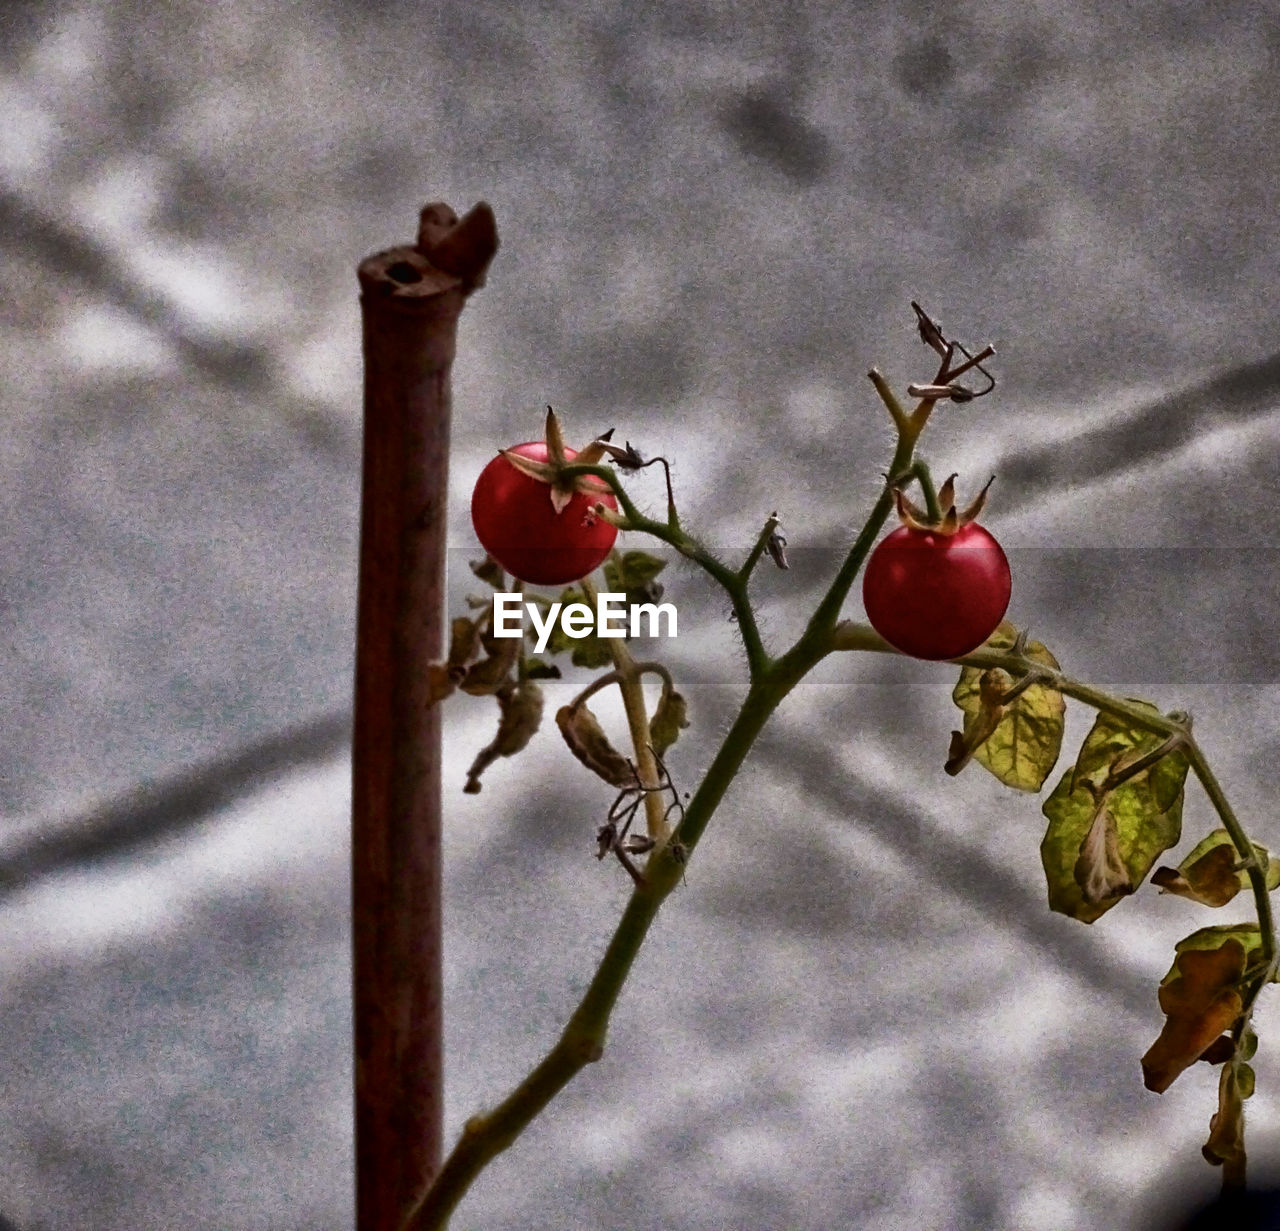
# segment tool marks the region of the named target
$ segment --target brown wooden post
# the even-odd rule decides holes
[[[352,885],[355,1072],[356,1231],[398,1231],[405,1215],[440,1166],[443,1104],[440,817],[440,709],[425,702],[426,664],[443,656],[445,555],[451,398],[450,378],[459,314],[498,246],[492,210],[481,202],[461,220],[444,204],[423,209],[417,245],[374,254],[359,265],[365,372],[364,435],[353,754]]]

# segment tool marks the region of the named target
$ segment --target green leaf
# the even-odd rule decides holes
[[[561,621],[558,617],[550,633],[545,650],[553,655],[572,650],[580,645],[580,640],[569,636],[564,632]],[[588,605],[585,594],[580,590],[571,587],[563,590],[559,597],[561,614],[571,603],[583,603]],[[548,610],[550,605],[546,604]]]
[[[957,772],[969,755],[1006,785],[1019,790],[1039,792],[1057,761],[1063,739],[1065,704],[1062,693],[1043,683],[1033,684],[996,712],[984,707],[982,697],[983,669],[964,667],[951,698],[965,714],[964,731],[954,738],[947,772]],[[1017,637],[1013,624],[1004,621],[986,642],[987,648],[1010,649]],[[1055,657],[1042,643],[1032,641],[1027,644],[1027,657],[1055,669],[1060,667]]]
[[[612,554],[604,564],[603,571],[610,592],[628,594],[644,590],[666,566],[666,561],[654,555],[638,550],[632,550]]]
[[[1219,827],[1204,838],[1176,868],[1161,867],[1152,875],[1152,882],[1164,892],[1182,896],[1212,907],[1219,907],[1232,900],[1240,890],[1250,888],[1248,870],[1236,868],[1238,853],[1227,831]],[[1260,867],[1264,870],[1268,891],[1280,886],[1280,861],[1273,860],[1265,847],[1253,844]]]
[[[1124,719],[1100,712],[1074,766],[1066,772],[1042,807],[1049,822],[1041,847],[1051,909],[1086,922],[1093,922],[1144,881],[1159,855],[1180,841],[1183,796],[1181,786],[1188,768],[1187,757],[1177,750],[1145,771],[1109,791],[1101,808],[1087,784],[1101,785],[1117,761],[1145,753],[1164,741],[1160,736],[1131,727]],[[1121,887],[1117,878],[1100,873],[1112,863],[1111,871],[1127,870],[1127,883]],[[1089,890],[1106,884],[1113,888],[1102,896]]]
[[[606,642],[593,634],[574,642],[570,661],[576,666],[591,669],[613,666],[612,655]]]
[[[1240,924],[1200,929],[1177,944],[1175,962],[1160,984],[1159,1003],[1167,1018],[1160,1035],[1141,1061],[1146,1088],[1161,1094],[1225,1032],[1231,1028],[1244,1010],[1240,984],[1253,952],[1261,947],[1260,935],[1256,925]]]

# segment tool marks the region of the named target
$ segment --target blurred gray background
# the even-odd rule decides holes
[[[451,574],[460,600],[474,548],[465,499],[493,448],[535,435],[550,401],[578,444],[604,428],[672,459],[684,518],[732,557],[779,508],[797,567],[760,574],[759,595],[775,645],[795,629],[877,492],[891,434],[864,375],[875,362],[900,386],[933,373],[908,306],[917,297],[965,342],[998,345],[996,394],[937,414],[922,452],[975,487],[997,472],[986,522],[1008,547],[1016,575],[1012,610],[1079,677],[1192,714],[1234,806],[1257,837],[1278,847],[1280,632],[1273,520],[1280,469],[1280,334],[1277,330],[1280,8],[1275,4],[717,4],[461,5],[8,0],[0,9],[1,674],[0,679],[0,1212],[25,1231],[282,1231],[351,1224],[347,833],[360,398],[356,261],[411,237],[424,200],[494,204],[504,246],[463,318],[456,371]],[[1146,889],[1090,929],[1047,912],[1039,866],[1040,810],[976,769],[945,777],[952,668],[853,656],[826,665],[788,701],[664,912],[619,1007],[608,1052],[476,1186],[455,1223],[472,1229],[1001,1228],[1035,1231],[1162,1226],[1217,1185],[1199,1157],[1217,1082],[1206,1066],[1159,1098],[1143,1090],[1137,1060],[1161,1026],[1154,991],[1180,935],[1221,918]],[[487,704],[463,696],[448,710],[448,1132],[507,1088],[554,1039],[626,898],[622,870],[591,858],[608,791],[577,770],[549,728],[520,762],[496,765],[475,798],[459,787],[493,720]],[[679,565],[665,576],[684,623],[669,651],[695,720],[670,760],[682,788],[697,782],[744,681],[723,601]],[[1280,1163],[1280,1015],[1265,1001],[1249,1137],[1256,1176]],[[1214,823],[1190,788],[1184,850]],[[1091,717],[1075,706],[1068,734],[1077,744]],[[634,488],[659,505],[657,477]]]

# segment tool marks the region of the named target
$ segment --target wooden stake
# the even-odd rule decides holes
[[[423,209],[418,243],[370,256],[359,265],[365,370],[364,437],[353,754],[352,886],[355,1073],[356,1231],[397,1231],[413,1201],[439,1169],[443,1129],[440,807],[440,711],[425,701],[426,664],[443,656],[445,550],[452,364],[459,314],[498,246],[491,208],[481,202],[460,221],[449,207],[435,202]]]

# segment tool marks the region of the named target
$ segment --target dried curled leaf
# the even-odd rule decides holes
[[[432,663],[427,666],[427,695],[426,704],[430,706],[445,699],[455,691],[456,683],[452,676],[446,663]]]
[[[1073,876],[1086,904],[1094,906],[1133,892],[1135,887],[1120,852],[1116,822],[1104,799],[1098,806],[1094,819],[1081,845],[1079,855],[1073,870]]]
[[[1209,1137],[1202,1149],[1203,1156],[1212,1165],[1221,1166],[1235,1178],[1243,1181],[1246,1164],[1244,1133],[1243,1098],[1237,1071],[1233,1065],[1225,1064],[1220,1075],[1218,1109],[1211,1119]]]
[[[538,685],[530,679],[526,679],[517,686],[502,689],[497,694],[500,710],[499,724],[494,740],[478,753],[469,770],[464,788],[465,793],[479,793],[481,789],[481,776],[492,763],[501,757],[510,757],[524,749],[539,727],[543,711],[543,695]]]
[[[486,648],[488,656],[468,667],[458,686],[469,695],[490,695],[498,693],[508,681],[517,661],[522,639],[518,637],[488,638],[481,634],[481,642]]]
[[[683,695],[673,688],[664,688],[650,721],[650,742],[655,752],[661,757],[676,741],[680,731],[690,725],[687,715],[687,703]]]
[[[1216,1039],[1199,1055],[1198,1060],[1212,1065],[1222,1064],[1233,1059],[1236,1053],[1236,1045],[1231,1036],[1223,1034]]]
[[[593,713],[584,702],[573,706],[562,706],[556,715],[556,722],[571,751],[583,764],[611,785],[619,789],[635,786],[636,781],[631,765],[611,744]]]
[[[1130,726],[1123,718],[1100,713],[1073,767],[1065,773],[1041,809],[1049,821],[1041,847],[1051,909],[1091,924],[1146,878],[1157,858],[1180,840],[1183,785],[1189,765],[1182,750],[1174,750],[1146,770],[1105,792],[1106,810],[1114,824],[1115,852],[1127,873],[1129,887],[1097,900],[1087,898],[1076,871],[1091,834],[1094,867],[1101,867],[1107,860],[1106,831],[1095,832],[1099,804],[1098,789],[1119,762],[1147,753],[1163,742],[1162,737]],[[1112,867],[1119,887],[1118,868]]]
[[[1250,887],[1248,871],[1238,866],[1238,853],[1227,830],[1220,828],[1214,830],[1193,849],[1177,868],[1161,867],[1152,875],[1152,882],[1164,892],[1182,896],[1212,907],[1220,907],[1234,898],[1239,891]],[[1254,844],[1255,857],[1264,873],[1268,891],[1280,886],[1280,861],[1273,860],[1265,847]]]
[[[449,648],[446,663],[452,678],[456,681],[461,679],[467,667],[479,652],[481,635],[485,621],[483,618],[473,620],[466,617],[456,617],[451,622],[451,631]]]
[[[486,554],[482,561],[470,561],[469,567],[473,574],[480,580],[488,584],[497,591],[505,588],[505,575],[501,566],[490,556]]]
[[[1181,1073],[1209,1049],[1235,1023],[1244,1008],[1240,985],[1251,957],[1261,948],[1257,925],[1232,925],[1201,929],[1177,944],[1175,962],[1161,984],[1158,1003],[1167,1017],[1160,1035],[1141,1060],[1146,1088],[1162,1094]]]
[[[1031,684],[1004,706],[998,700],[1015,682],[1006,672],[964,667],[953,693],[953,701],[965,714],[963,732],[954,732],[945,771],[956,775],[972,757],[1008,787],[1033,792],[1039,792],[1060,755],[1064,726],[1065,703],[1060,692],[1044,683]],[[1005,620],[985,643],[991,649],[1010,649],[1018,636],[1014,626]],[[1025,650],[1028,657],[1056,670],[1060,664],[1041,642],[1029,641]]]

